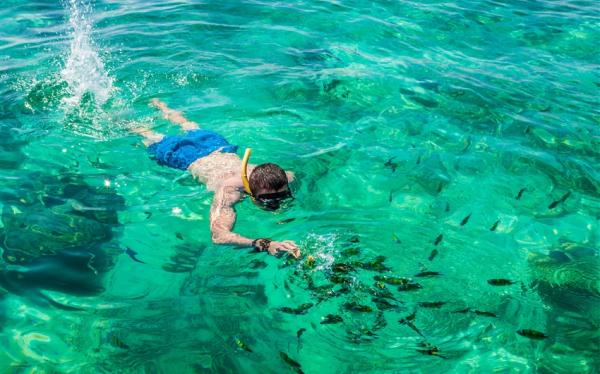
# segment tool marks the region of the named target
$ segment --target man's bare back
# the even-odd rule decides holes
[[[242,161],[234,152],[221,152],[220,148],[207,155],[194,160],[187,168],[193,176],[206,185],[207,189],[215,193],[211,206],[210,215],[210,225],[212,241],[218,244],[231,244],[241,246],[253,246],[258,249],[264,249],[273,255],[279,252],[287,252],[296,257],[301,254],[295,242],[286,240],[279,242],[264,238],[253,240],[232,232],[236,217],[233,207],[244,195],[244,186],[241,173]],[[161,100],[153,99],[151,104],[161,110],[164,118],[181,126],[184,130],[189,131],[200,130],[196,122],[188,121],[180,112],[169,109]],[[144,127],[132,130],[144,137],[144,143],[147,147],[162,142],[165,136]],[[286,186],[279,189],[257,188],[251,195],[256,196],[280,193],[289,189],[286,182]],[[293,179],[293,173],[285,171],[284,181],[287,175],[287,183]],[[251,176],[257,165],[248,165],[248,171]]]

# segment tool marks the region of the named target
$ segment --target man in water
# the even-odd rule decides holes
[[[222,136],[212,131],[200,129],[197,123],[188,120],[179,112],[168,108],[166,104],[157,99],[153,99],[150,104],[159,109],[165,119],[180,126],[186,133],[182,136],[166,136],[145,128],[135,128],[134,132],[144,137],[143,141],[152,157],[160,164],[188,171],[210,190],[215,192],[210,211],[210,226],[212,241],[217,244],[227,244],[252,247],[260,251],[266,251],[272,255],[286,251],[298,259],[300,252],[293,240],[275,241],[267,238],[249,239],[231,231],[237,216],[232,206],[241,200],[245,189],[256,204],[267,210],[277,210],[281,202],[292,197],[288,184],[293,180],[293,173],[285,171],[277,165],[270,163],[246,166],[249,153],[248,149],[243,162],[236,154],[237,146],[229,144]],[[250,177],[246,178],[246,170],[250,171]]]

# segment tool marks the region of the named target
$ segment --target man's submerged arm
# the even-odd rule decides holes
[[[216,191],[212,202],[210,214],[210,226],[212,241],[217,244],[231,244],[243,246],[251,246],[253,241],[231,231],[235,222],[236,216],[233,206],[241,198],[241,194],[234,186],[225,186]]]

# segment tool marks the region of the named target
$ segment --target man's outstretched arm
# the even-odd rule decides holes
[[[235,222],[236,216],[233,205],[241,199],[241,193],[234,186],[224,186],[216,191],[212,202],[210,214],[210,226],[212,241],[216,244],[229,244],[241,246],[252,246],[253,240],[232,232],[232,229]],[[293,241],[286,241],[280,242],[272,241],[269,245],[268,252],[273,255],[280,251],[289,252],[296,257],[299,257],[299,250]]]

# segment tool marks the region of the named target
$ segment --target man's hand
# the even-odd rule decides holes
[[[289,252],[287,253],[296,258],[300,258],[300,251],[295,242],[288,240],[280,242],[275,241],[271,241],[268,248],[268,253],[271,255],[275,255],[280,252]]]

